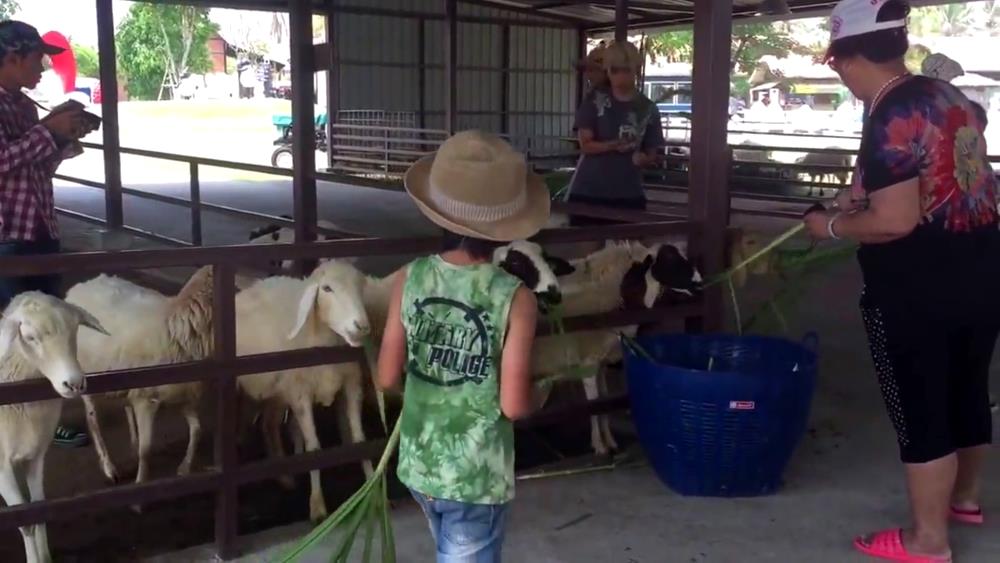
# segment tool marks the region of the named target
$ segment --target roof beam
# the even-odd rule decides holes
[[[459,0],[461,3],[500,10],[550,19],[578,27],[592,23],[590,21],[566,15],[549,13],[542,11],[546,8],[540,8],[536,6],[529,7],[521,5],[508,4],[500,0]],[[511,25],[517,25],[512,20]]]

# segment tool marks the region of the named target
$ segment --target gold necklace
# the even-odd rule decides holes
[[[895,76],[884,84],[882,86],[876,93],[869,108],[868,116],[870,116],[873,112],[876,106],[881,100],[882,97],[892,85],[904,78],[908,77],[911,73],[908,71]]]

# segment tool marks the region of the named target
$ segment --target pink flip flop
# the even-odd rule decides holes
[[[869,538],[861,537],[855,539],[854,546],[857,550],[866,555],[885,560],[907,563],[952,563],[951,555],[941,556],[913,555],[908,552],[902,542],[902,529],[893,530],[887,530],[876,533]]]
[[[961,509],[953,506],[950,510],[950,518],[956,522],[978,526],[984,524],[984,515],[981,508],[977,508],[973,510]]]

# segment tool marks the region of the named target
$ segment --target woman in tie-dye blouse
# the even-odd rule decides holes
[[[860,242],[858,257],[864,280],[861,308],[884,401],[897,435],[901,459],[905,466],[914,524],[912,528],[887,530],[856,539],[855,547],[870,556],[899,561],[951,562],[948,528],[949,519],[978,526],[984,519],[979,503],[979,477],[993,434],[988,392],[989,367],[1000,327],[1000,234],[998,230],[997,180],[988,160],[982,115],[960,90],[943,80],[910,75],[903,61],[908,45],[905,23],[909,8],[903,0],[842,0],[831,17],[832,40],[828,54],[829,63],[855,95],[866,103],[868,111],[851,189],[838,198],[836,209],[806,215],[807,230],[817,239],[846,238]]]

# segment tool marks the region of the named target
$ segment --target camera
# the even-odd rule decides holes
[[[69,109],[79,109],[82,117],[89,130],[95,130],[99,128],[102,122],[102,118],[95,114],[89,112],[85,110],[85,106],[81,103],[75,100],[69,100],[53,109],[53,113]]]

